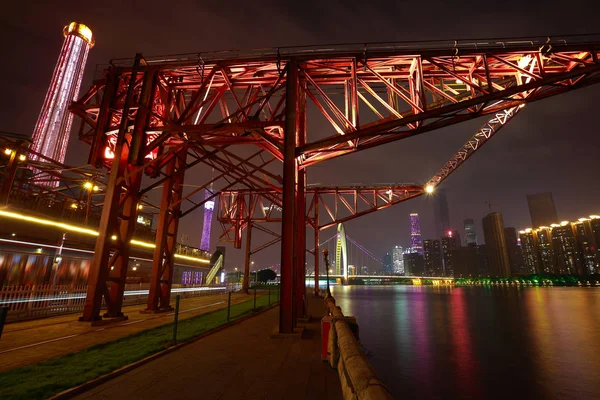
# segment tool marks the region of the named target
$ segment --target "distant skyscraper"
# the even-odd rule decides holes
[[[523,254],[521,246],[519,245],[517,233],[516,229],[512,227],[504,227],[504,233],[509,259],[511,273],[518,274],[525,273]]]
[[[447,232],[450,228],[449,209],[444,189],[437,189],[433,197],[434,216],[436,233],[436,238],[440,238],[446,236]]]
[[[443,276],[443,272],[442,255],[440,241],[438,240],[424,240],[424,252],[425,274],[431,276]]]
[[[507,277],[511,275],[510,269],[510,265],[505,237],[504,234],[504,227],[501,213],[493,212],[483,218],[483,225],[485,241],[487,249],[488,261],[490,271],[489,272],[491,276],[500,276]]]
[[[424,276],[424,257],[413,249],[407,249],[403,255],[405,275],[410,276]]]
[[[475,224],[473,219],[469,218],[468,218],[464,220],[464,226],[466,241],[466,245],[474,244],[475,246],[477,243],[477,239],[475,229]]]
[[[527,195],[527,199],[532,223],[532,228],[538,228],[542,226],[550,226],[550,225],[558,222],[558,218],[552,194],[553,193],[547,192],[543,193]]]
[[[448,231],[446,235],[442,238],[441,242],[443,261],[443,276],[454,276],[454,258],[456,249],[460,247],[460,244],[456,237],[452,235],[452,231]]]
[[[415,249],[419,254],[423,255],[423,247],[420,228],[419,217],[417,213],[410,213],[410,222],[411,248]]]
[[[519,234],[521,245],[522,252],[524,260],[525,273],[530,274],[540,273],[540,263],[538,251],[538,243],[537,232],[530,228],[525,231],[520,231]]]
[[[404,273],[404,269],[403,248],[400,246],[395,246],[392,252],[393,273],[403,275]]]
[[[63,32],[65,39],[39,116],[32,137],[32,150],[63,164],[65,158],[73,116],[68,110],[70,102],[76,99],[81,83],[89,49],[94,45],[94,38],[90,29],[82,24],[74,22],[64,28]],[[58,181],[51,184],[57,185]]]
[[[204,207],[204,215],[202,233],[200,249],[206,251],[210,251],[210,240],[212,220],[212,216],[215,204],[214,200],[210,200],[205,202]],[[205,199],[206,199],[213,195],[212,184],[211,184],[209,189],[205,189]]]
[[[552,230],[552,243],[556,259],[556,266],[555,273],[562,274],[581,274],[583,270],[580,260],[573,224],[564,221],[558,226],[554,226]]]
[[[393,263],[392,256],[390,253],[386,253],[384,257],[383,258],[383,274],[387,275],[391,275],[393,272]]]

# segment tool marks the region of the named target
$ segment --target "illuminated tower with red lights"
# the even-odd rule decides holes
[[[423,246],[420,227],[419,217],[417,213],[410,213],[410,235],[411,235],[410,239],[411,248],[415,250],[419,254],[423,255]]]
[[[32,137],[32,150],[44,156],[60,163],[64,162],[73,116],[68,110],[69,105],[78,95],[89,50],[94,44],[94,38],[91,30],[85,25],[74,22],[64,27],[63,32],[65,39],[40,113]]]

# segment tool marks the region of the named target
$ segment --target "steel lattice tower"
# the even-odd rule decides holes
[[[91,30],[85,25],[73,22],[63,28],[65,39],[39,116],[32,137],[33,142],[32,150],[48,158],[60,163],[64,162],[73,116],[68,110],[70,103],[77,98],[80,87],[89,50],[94,44],[94,38]]]
[[[215,203],[214,200],[207,200],[204,205],[204,216],[200,249],[206,251],[210,251],[210,241],[212,218]],[[205,190],[205,199],[209,198],[213,195],[212,186],[211,184],[210,188]]]

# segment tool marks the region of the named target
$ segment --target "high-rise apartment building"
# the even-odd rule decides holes
[[[540,261],[538,251],[538,240],[536,231],[529,228],[527,230],[523,230],[519,232],[520,243],[524,261],[524,272],[527,274],[534,274],[540,272]]]
[[[504,227],[501,214],[493,211],[482,219],[483,224],[484,236],[487,249],[488,261],[491,276],[500,276],[507,277],[511,275],[509,257],[504,232]]]
[[[446,196],[444,189],[440,189],[438,188],[433,196],[434,219],[435,223],[436,234],[436,238],[440,238],[446,235],[447,231],[451,229],[450,228],[449,209]]]
[[[404,275],[404,269],[403,248],[400,246],[396,246],[393,248],[392,255],[393,273],[395,274]]]
[[[393,263],[392,256],[390,253],[386,253],[384,257],[383,258],[383,271],[382,271],[384,275],[391,275],[393,272]]]
[[[477,244],[477,240],[475,228],[475,223],[473,219],[469,218],[465,219],[464,219],[463,223],[465,234],[466,241],[466,245],[468,246],[472,244],[476,245]]]
[[[548,192],[544,193],[526,195],[532,223],[532,228],[538,228],[544,226],[549,226],[554,223],[558,223],[558,218],[552,194],[553,193]]]
[[[553,224],[552,229],[552,243],[556,260],[555,269],[555,273],[562,274],[581,274],[583,271],[578,250],[577,242],[575,236],[574,225],[567,221],[563,221],[560,225],[556,224]]]
[[[403,255],[405,275],[410,276],[424,276],[424,257],[413,249],[407,249]]]
[[[452,231],[449,231],[448,234],[441,239],[442,254],[443,268],[443,276],[448,276],[446,277],[454,276],[454,257],[456,249],[461,246],[459,242],[458,242],[456,237],[452,235]]]
[[[551,274],[555,273],[556,269],[556,262],[555,255],[552,243],[552,227],[541,227],[536,230],[537,236],[538,251],[540,262],[540,273]]]
[[[94,37],[91,30],[83,24],[73,22],[62,29],[65,39],[39,116],[32,135],[32,150],[60,163],[64,163],[73,117],[68,108],[70,104],[78,95],[89,50],[94,44]],[[44,176],[40,183],[53,186],[57,186],[59,182],[50,180]],[[38,161],[46,161],[41,157]],[[37,160],[37,155],[31,158]]]
[[[419,217],[417,213],[410,213],[410,247],[416,250],[419,254],[423,255],[423,247],[420,226]]]
[[[600,216],[592,214],[589,218],[585,217],[573,222],[563,221],[559,224],[554,223],[549,226],[543,226],[536,229],[528,228],[519,232],[525,265],[527,273],[558,274],[592,274],[600,272],[600,253],[599,249],[600,239]]]
[[[424,240],[424,262],[425,274],[429,276],[443,276],[443,267],[442,258],[441,245],[439,240]]]
[[[525,269],[524,265],[523,254],[519,241],[516,229],[513,227],[504,227],[504,233],[510,265],[510,269],[512,274],[520,274],[525,273]]]

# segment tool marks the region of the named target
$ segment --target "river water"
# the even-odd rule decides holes
[[[600,288],[584,288],[544,287],[540,288],[400,286],[333,286],[332,293],[345,315],[358,317],[361,343],[370,355],[370,362],[397,399],[600,399]]]

